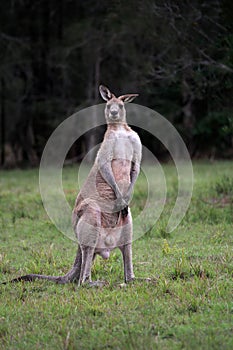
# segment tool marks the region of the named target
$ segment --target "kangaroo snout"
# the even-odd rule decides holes
[[[111,115],[115,117],[116,116],[118,115],[118,110],[111,110]]]

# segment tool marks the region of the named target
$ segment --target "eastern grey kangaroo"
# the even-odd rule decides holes
[[[127,125],[126,118],[126,112],[124,104],[133,100],[138,94],[131,94],[123,95],[117,98],[107,87],[101,85],[99,88],[102,98],[106,101],[105,114],[107,129],[102,143],[96,157],[95,162],[89,174],[76,199],[75,206],[73,210],[72,219],[73,226],[79,245],[75,261],[70,271],[65,276],[51,276],[36,274],[30,274],[13,279],[11,282],[26,281],[32,281],[36,279],[45,279],[59,283],[63,283],[74,282],[80,285],[86,282],[97,286],[99,281],[91,282],[91,265],[97,253],[103,258],[107,259],[113,249],[118,247],[122,253],[124,265],[124,277],[126,283],[134,279],[132,259],[132,218],[130,210],[128,206],[132,195],[134,185],[140,171],[141,153],[141,143],[138,135]]]

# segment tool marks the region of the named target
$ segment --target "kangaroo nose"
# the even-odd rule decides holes
[[[118,114],[118,111],[116,110],[112,110],[111,113],[114,117],[115,116]]]

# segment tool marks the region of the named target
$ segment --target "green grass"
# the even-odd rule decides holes
[[[175,198],[177,185],[174,168],[170,165],[163,165],[168,187],[167,201],[161,217],[155,226],[133,244],[133,258],[136,277],[151,277],[151,283],[139,280],[122,288],[123,272],[120,252],[115,250],[108,261],[97,259],[93,268],[93,278],[109,281],[107,285],[101,288],[89,288],[85,286],[78,288],[74,285],[58,285],[45,281],[0,285],[0,349],[167,349],[233,349],[233,314],[232,293],[233,261],[232,257],[233,235],[233,162],[221,162],[209,163],[194,163],[194,188],[192,201],[186,216],[176,230],[168,234],[165,229]],[[62,274],[70,268],[76,253],[76,245],[56,229],[47,216],[43,208],[38,187],[38,170],[0,171],[0,281],[5,281],[23,273]],[[132,215],[136,216],[145,201],[146,183],[143,173],[138,180],[132,204]],[[71,167],[64,170],[63,180],[69,202],[74,202],[75,196],[77,168]]]

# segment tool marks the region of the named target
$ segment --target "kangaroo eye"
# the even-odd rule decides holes
[[[119,107],[121,109],[123,109],[123,105],[120,104]]]
[[[108,110],[110,109],[110,105],[108,105],[106,106]]]

